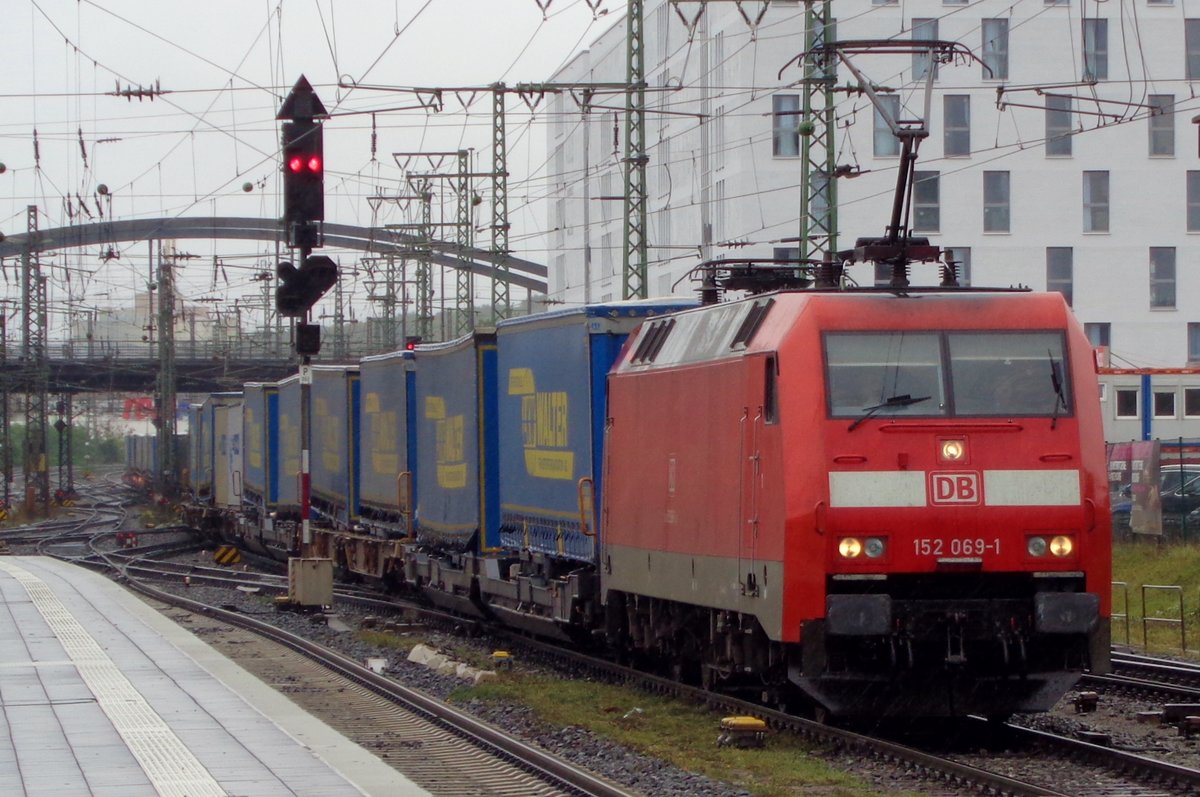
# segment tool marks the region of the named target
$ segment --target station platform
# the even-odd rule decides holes
[[[273,797],[280,795],[339,797],[429,795],[388,765],[315,718],[103,575],[49,558],[0,556],[0,795],[34,797]]]

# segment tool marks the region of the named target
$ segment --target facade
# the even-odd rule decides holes
[[[965,263],[970,285],[1019,286],[1063,291],[1095,345],[1105,347],[1114,367],[1181,368],[1200,360],[1200,260],[1200,160],[1192,118],[1200,108],[1200,11],[1181,0],[1131,0],[1119,3],[1078,0],[840,0],[832,5],[838,40],[935,38],[960,42],[974,57],[935,66],[928,125],[917,165],[912,227]],[[800,70],[792,60],[804,49],[805,3],[773,0],[760,19],[752,4],[645,1],[650,262],[649,295],[689,294],[698,287],[687,275],[708,258],[796,256],[800,214]],[[586,114],[569,94],[553,98],[548,146],[550,299],[569,304],[622,298],[624,97],[598,94]],[[883,235],[893,201],[899,146],[868,97],[857,91],[849,68],[837,70],[836,163],[849,176],[838,179],[838,248],[851,248],[858,237]],[[922,116],[929,59],[921,54],[851,55],[852,64],[876,86],[883,103],[907,120]],[[555,76],[555,81],[622,82],[626,71],[625,21],[618,21]],[[860,285],[877,279],[870,265],[855,265],[848,274]],[[914,284],[935,282],[935,266],[914,266]]]

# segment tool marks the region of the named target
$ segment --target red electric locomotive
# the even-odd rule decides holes
[[[630,339],[610,376],[600,567],[609,631],[626,649],[656,654],[707,684],[749,688],[785,700],[798,689],[822,710],[844,716],[1008,714],[1046,710],[1073,685],[1082,669],[1108,670],[1111,546],[1106,467],[1094,357],[1081,327],[1057,292],[906,289],[885,291],[799,291],[760,295],[648,321]]]

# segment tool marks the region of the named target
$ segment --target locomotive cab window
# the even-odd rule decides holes
[[[1071,414],[1070,386],[1065,361],[1063,337],[1060,332],[995,332],[947,333],[955,415],[976,416],[1062,416]]]
[[[887,407],[887,415],[937,416],[945,413],[944,380],[938,333],[886,332],[861,333],[830,333],[825,338],[828,402],[832,417],[856,417],[877,407]]]
[[[1059,331],[1009,332],[894,332],[829,333],[825,339],[828,408],[832,417],[858,418],[864,415],[934,417],[951,416],[988,417],[1039,416],[1058,417],[1071,415],[1072,405],[1064,339]]]

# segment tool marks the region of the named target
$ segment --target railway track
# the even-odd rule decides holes
[[[339,653],[263,621],[167,592],[150,584],[146,577],[179,581],[182,573],[229,589],[247,585],[286,592],[286,580],[257,573],[229,571],[219,574],[206,568],[153,561],[158,557],[196,548],[194,543],[175,542],[129,550],[104,550],[115,530],[92,515],[71,529],[55,534],[44,547],[45,553],[83,565],[112,572],[138,593],[174,608],[176,619],[201,630],[203,635],[298,702],[340,725],[342,732],[388,760],[418,784],[447,797],[482,794],[542,797],[630,797],[633,793],[384,676]],[[55,551],[66,535],[72,548],[86,546],[87,552],[67,554]]]
[[[764,718],[775,731],[795,734],[818,746],[829,747],[856,758],[864,758],[922,773],[935,790],[947,789],[1002,795],[1061,795],[1065,797],[1159,797],[1200,792],[1200,771],[1065,736],[1013,726],[1004,726],[998,752],[985,755],[964,755],[833,727],[748,702],[691,687],[524,637],[489,628],[487,632],[524,657],[550,661],[583,676],[630,684],[646,690],[704,704],[723,714],[749,714]],[[461,626],[472,622],[412,603],[351,593],[337,595],[338,604],[369,612],[403,611],[421,616],[423,621]],[[984,722],[969,727],[976,748],[997,745],[998,726]],[[178,572],[195,566],[162,569],[158,576],[178,582]],[[259,584],[269,590],[277,579],[265,579]],[[1021,750],[1017,761],[1007,750]],[[212,583],[223,584],[218,572]],[[228,580],[243,581],[244,573]]]
[[[238,658],[249,663],[266,662],[266,680],[279,684],[294,700],[317,711],[351,737],[383,756],[417,784],[449,797],[486,793],[498,795],[577,795],[600,797],[629,797],[630,792],[511,737],[465,714],[381,675],[336,652],[265,622],[164,592],[133,579],[129,585],[142,594],[205,619],[188,622],[215,621],[238,630],[217,629],[202,635],[221,648],[240,648]],[[247,643],[246,632],[258,638]]]
[[[1006,752],[970,755],[914,745],[833,727],[637,671],[518,636],[509,636],[504,643],[539,658],[552,658],[576,671],[705,704],[722,713],[759,715],[777,732],[787,732],[848,755],[921,773],[938,793],[981,793],[1001,795],[1060,795],[1064,797],[1160,797],[1200,792],[1200,771],[1095,743],[1027,728],[1005,726],[1001,750],[1020,750],[1018,757]],[[180,545],[147,546],[139,549],[107,551],[102,541],[112,530],[96,533],[102,521],[94,515],[72,528],[48,529],[51,550],[65,543],[78,547],[86,525],[91,531],[89,553],[67,557],[86,565],[118,570],[133,588],[154,599],[169,602],[209,622],[238,627],[239,631],[205,631],[211,637],[252,631],[304,659],[278,678],[285,692],[303,692],[303,700],[320,701],[312,695],[355,694],[351,716],[368,720],[378,737],[367,745],[376,747],[388,738],[409,738],[406,722],[422,722],[450,710],[442,731],[421,734],[422,743],[387,754],[391,761],[414,759],[413,771],[433,784],[447,767],[434,765],[422,771],[425,760],[434,760],[430,739],[443,734],[458,744],[487,726],[318,645],[260,620],[177,596],[146,583],[149,578],[179,584],[183,577],[228,589],[256,589],[266,593],[286,591],[286,577],[161,560],[184,547]],[[485,732],[481,747],[482,773],[502,764],[485,762],[496,752],[523,771],[540,773],[522,794],[629,794],[614,786],[579,770],[565,778],[555,770],[562,763],[537,750],[532,764],[527,757],[532,747],[512,739],[489,738]],[[1186,664],[1123,655],[1115,657],[1123,680],[1134,678],[1124,672],[1142,672],[1141,681],[1160,689],[1193,689],[1185,684],[1200,681],[1200,669]],[[467,621],[440,612],[339,588],[336,600],[365,612],[403,611],[424,613],[426,620],[462,625]],[[997,739],[997,725],[981,722],[974,733],[981,739]],[[390,720],[398,702],[408,708],[404,720]],[[473,758],[460,750],[450,754],[455,761]],[[1179,682],[1174,685],[1152,680],[1161,676]]]

